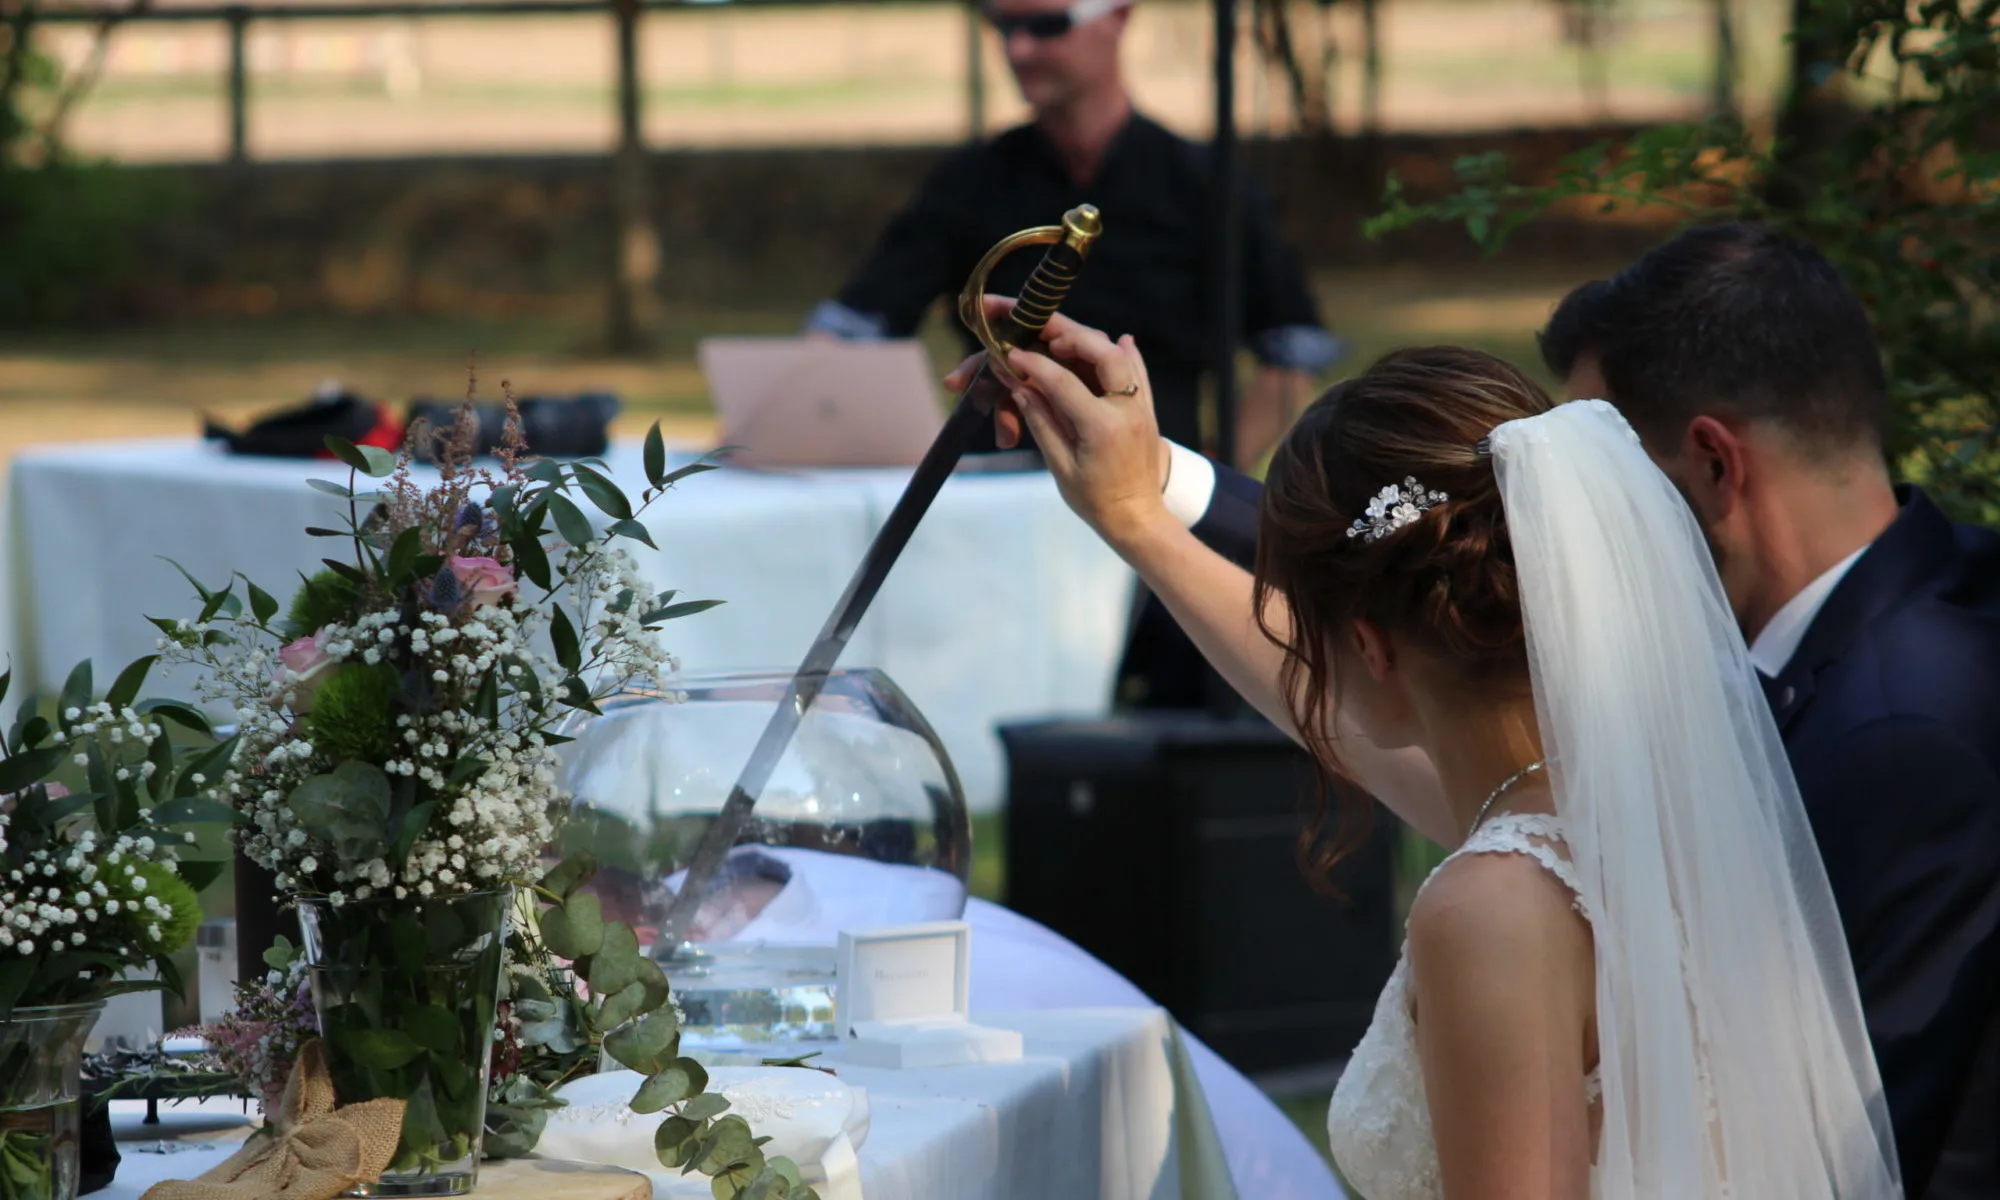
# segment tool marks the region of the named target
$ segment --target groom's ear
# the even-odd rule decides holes
[[[1749,455],[1742,432],[1716,417],[1704,415],[1695,417],[1690,423],[1681,449],[1678,481],[1705,525],[1711,525],[1728,517],[1740,503],[1746,485]]]

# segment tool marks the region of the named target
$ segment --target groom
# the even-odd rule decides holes
[[[1888,1098],[1908,1195],[1936,1200],[2000,1196],[2000,535],[1950,523],[1918,489],[1893,487],[1882,453],[1888,398],[1879,354],[1866,313],[1834,268],[1809,244],[1757,227],[1737,223],[1684,232],[1612,277],[1571,292],[1540,336],[1544,357],[1574,398],[1603,397],[1618,405],[1701,521],[1786,743],[1843,920]],[[1086,515],[1128,502],[1139,488],[1164,486],[1166,506],[1221,556],[1247,567],[1254,551],[1260,485],[1170,444],[1155,452],[1151,421],[1110,417],[1077,426],[1079,474],[1069,497]],[[1264,689],[1271,662],[1244,632],[1248,613],[1176,609],[1226,677]],[[1230,568],[1121,546],[1155,591],[1170,598],[1217,590],[1173,575]],[[1407,766],[1368,780],[1393,809],[1417,808],[1389,792],[1424,784]]]

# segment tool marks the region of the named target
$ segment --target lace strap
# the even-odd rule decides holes
[[[1590,914],[1582,897],[1579,878],[1574,865],[1566,853],[1567,845],[1559,818],[1551,814],[1531,813],[1502,813],[1485,822],[1448,859],[1469,854],[1518,854],[1531,858],[1559,880],[1570,893],[1574,909],[1589,921]]]

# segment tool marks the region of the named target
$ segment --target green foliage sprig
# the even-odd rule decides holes
[[[218,776],[231,751],[229,742],[177,748],[165,719],[210,734],[201,715],[178,701],[137,698],[155,659],[149,655],[123,669],[103,699],[96,699],[90,663],[76,666],[48,713],[37,703],[22,703],[10,730],[0,733],[0,1021],[18,1008],[90,1002],[133,991],[182,989],[171,955],[192,942],[201,914],[196,893],[219,876],[223,863],[179,860],[195,823],[229,820],[230,811],[206,798],[207,780]],[[154,979],[125,979],[128,971],[151,966]],[[0,702],[10,689],[13,672],[0,673]]]
[[[596,872],[595,861],[577,853],[549,871],[535,890],[534,934],[527,949],[536,969],[514,976],[511,1003],[520,1023],[523,1062],[489,1108],[489,1143],[498,1124],[508,1147],[518,1150],[529,1130],[537,1137],[558,1085],[593,1069],[601,1054],[646,1077],[629,1104],[635,1112],[663,1115],[654,1140],[656,1153],[667,1168],[708,1176],[718,1200],[818,1200],[792,1160],[763,1153],[769,1137],[757,1137],[744,1117],[728,1112],[729,1100],[708,1090],[708,1074],[699,1062],[681,1054],[681,1017],[659,965],[643,953],[629,924],[605,917],[598,897],[585,889]]]

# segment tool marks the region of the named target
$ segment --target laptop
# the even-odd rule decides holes
[[[801,337],[718,337],[701,340],[696,351],[720,422],[722,443],[732,448],[726,461],[748,467],[863,467],[912,466],[921,459],[944,424],[936,377],[923,344],[914,340],[847,342]]]

